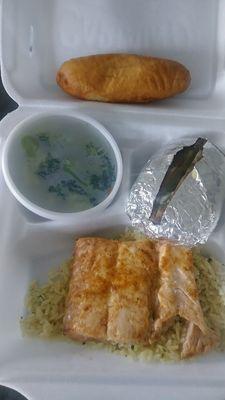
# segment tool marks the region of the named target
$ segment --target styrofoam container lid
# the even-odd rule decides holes
[[[99,349],[91,351],[84,346],[56,341],[46,342],[22,337],[18,317],[24,313],[24,299],[29,283],[34,279],[45,282],[50,268],[71,256],[75,237],[97,234],[110,237],[130,224],[124,212],[127,195],[137,175],[146,161],[161,145],[184,136],[204,136],[225,150],[225,2],[221,0],[122,0],[38,0],[1,0],[1,67],[3,82],[8,92],[19,104],[19,108],[1,122],[1,145],[17,124],[29,117],[44,111],[60,114],[82,112],[100,121],[110,132],[118,144],[122,154],[124,169],[120,190],[109,207],[92,218],[85,218],[78,224],[36,219],[19,208],[7,189],[1,172],[0,176],[1,194],[0,199],[1,221],[0,229],[1,251],[0,284],[0,377],[1,383],[10,385],[31,399],[97,399],[106,398],[110,400],[119,398],[161,400],[167,398],[175,400],[186,399],[223,400],[225,391],[224,373],[225,365],[224,353],[214,353],[182,363],[164,364],[137,362],[111,354]],[[71,57],[110,52],[126,52],[158,56],[178,60],[190,69],[192,77],[191,87],[186,93],[168,100],[141,106],[131,105],[92,103],[75,100],[61,91],[55,81],[56,72],[63,62]],[[223,213],[220,223],[204,249],[205,253],[224,262],[225,213]]]

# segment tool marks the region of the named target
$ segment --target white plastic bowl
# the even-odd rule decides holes
[[[32,116],[19,123],[10,133],[4,145],[2,159],[2,167],[4,178],[9,189],[15,197],[21,204],[34,213],[42,217],[52,220],[67,220],[78,219],[86,217],[90,217],[97,212],[100,212],[110,204],[115,196],[120,186],[123,170],[121,153],[112,135],[97,121],[85,115],[75,112],[71,113],[63,114],[43,113]],[[113,188],[108,196],[101,202],[98,205],[86,210],[77,212],[57,212],[41,207],[28,199],[19,189],[18,182],[15,182],[10,173],[10,151],[16,139],[20,138],[27,131],[33,132],[40,125],[44,129],[45,125],[45,121],[48,121],[48,132],[49,130],[49,120],[51,125],[51,120],[54,127],[54,118],[60,118],[60,123],[65,120],[65,127],[68,119],[74,122],[74,128],[76,128],[76,122],[83,121],[94,127],[98,132],[101,135],[105,138],[111,147],[116,161],[117,173],[115,182]]]

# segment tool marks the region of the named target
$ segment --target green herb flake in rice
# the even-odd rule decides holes
[[[31,283],[25,301],[25,305],[27,310],[27,314],[20,322],[23,334],[30,336],[38,336],[46,338],[61,336],[63,332],[63,318],[65,310],[65,302],[68,291],[71,266],[71,259],[61,265],[59,269],[50,271],[48,278],[48,281],[45,285],[41,286],[35,281]]]

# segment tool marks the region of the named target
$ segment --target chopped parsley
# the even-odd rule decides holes
[[[75,149],[76,159],[71,158],[71,145],[76,146],[76,142],[68,141],[66,134],[58,135],[42,132],[35,136],[27,135],[22,138],[21,144],[27,158],[28,166],[29,170],[43,181],[43,187],[56,198],[65,201],[68,199],[71,205],[73,201],[79,205],[79,202],[92,205],[94,207],[106,197],[111,189],[116,178],[115,167],[110,158],[107,151],[104,147],[96,145],[91,141],[84,143],[83,148],[79,147],[79,152]]]
[[[46,179],[48,176],[53,174],[60,170],[60,164],[61,164],[59,159],[52,156],[50,152],[48,152],[47,156],[45,160],[46,161],[41,162],[38,167],[36,173],[38,175],[42,178]]]

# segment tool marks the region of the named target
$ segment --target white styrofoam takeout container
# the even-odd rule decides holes
[[[37,278],[44,281],[50,268],[68,257],[71,253],[75,236],[90,234],[100,234],[109,235],[130,223],[124,212],[124,206],[128,191],[137,174],[147,159],[157,148],[171,139],[193,135],[207,136],[225,150],[225,2],[221,0],[76,0],[1,0],[1,66],[3,82],[8,92],[19,104],[19,108],[4,118],[0,125],[1,147],[11,130],[20,122],[31,115],[44,111],[62,113],[79,111],[97,119],[111,132],[121,149],[124,166],[124,174],[120,189],[112,204],[102,213],[91,220],[84,219],[81,224],[65,223],[38,219],[21,208],[10,194],[0,175],[1,193],[0,199],[1,221],[0,233],[1,249],[0,286],[0,383],[11,386],[22,392],[30,399],[121,399],[185,399],[223,400],[225,395],[225,354],[214,353],[183,363],[165,364],[137,362],[108,353],[103,350],[91,350],[83,346],[61,342],[47,342],[21,337],[19,318],[23,311],[24,297],[30,281]],[[102,104],[77,101],[63,93],[55,84],[55,73],[62,62],[70,57],[95,53],[121,51],[148,54],[176,59],[184,63],[192,72],[192,86],[188,92],[176,98],[144,106]],[[225,217],[223,217],[204,250],[224,262]]]

